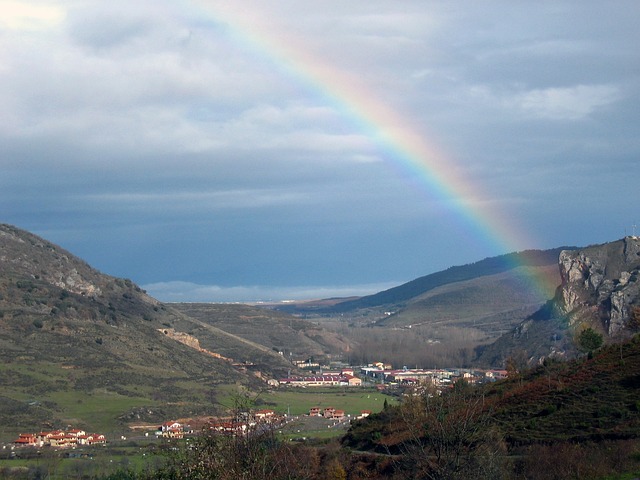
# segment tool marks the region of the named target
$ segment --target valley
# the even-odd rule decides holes
[[[113,472],[134,466],[143,479],[141,465],[172,469],[172,456],[145,462],[146,455],[167,448],[168,440],[154,434],[158,426],[169,421],[198,426],[189,442],[214,441],[198,430],[209,421],[232,422],[266,410],[283,419],[282,428],[261,428],[244,439],[248,447],[268,434],[280,439],[274,443],[281,452],[329,455],[326,444],[341,450],[341,468],[356,472],[358,461],[379,474],[390,465],[374,463],[379,455],[407,455],[418,444],[409,424],[404,431],[395,418],[410,418],[412,402],[432,398],[481,398],[490,409],[467,412],[491,425],[508,455],[523,455],[518,446],[552,442],[633,441],[637,437],[638,407],[633,399],[640,387],[633,373],[638,359],[640,239],[631,236],[602,246],[519,252],[437,272],[369,297],[263,305],[191,303],[161,303],[131,281],[102,274],[59,246],[10,225],[0,225],[0,441],[5,455],[0,464],[34,469],[31,447],[14,442],[47,431],[77,429],[105,434],[108,454],[99,457],[119,462]],[[47,471],[67,472],[71,461],[61,452],[47,461]],[[588,329],[599,342],[588,352],[579,342],[580,333]],[[468,456],[490,447],[469,437]],[[313,419],[316,410],[327,413],[324,420]],[[600,394],[600,400],[591,405],[589,395]],[[365,456],[346,454],[351,448]],[[454,402],[447,409],[462,408]]]

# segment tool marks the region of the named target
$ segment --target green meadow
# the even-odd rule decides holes
[[[264,390],[256,395],[230,385],[218,390],[218,403],[230,410],[233,406],[271,409],[281,414],[300,415],[308,414],[309,410],[313,407],[325,408],[330,407],[345,411],[346,415],[357,416],[364,410],[378,412],[382,410],[386,399],[389,405],[397,404],[397,399],[379,392],[375,389],[363,387],[329,387],[307,388],[294,388],[271,390]]]
[[[364,410],[379,411],[383,409],[385,401],[391,405],[397,403],[396,399],[369,388],[331,388],[266,390],[256,395],[237,385],[222,385],[217,391],[217,407],[229,408],[242,405],[257,409],[268,408],[282,414],[288,413],[296,418],[275,432],[282,440],[312,439],[321,441],[343,435],[348,427],[348,421],[341,424],[320,418],[305,416],[311,407],[342,409],[353,418]],[[32,473],[38,468],[41,474],[53,479],[68,478],[80,478],[84,475],[102,474],[123,469],[138,471],[156,466],[164,460],[156,454],[164,441],[151,437],[147,439],[125,440],[111,438],[107,446],[84,448],[78,450],[91,454],[91,458],[63,458],[67,451],[42,453],[26,450],[18,456],[25,455],[31,458],[9,458],[8,451],[0,459],[0,473],[11,474],[11,469],[30,468]],[[134,407],[153,405],[152,401],[146,398],[125,396],[104,390],[98,390],[85,394],[64,389],[53,392],[46,396],[46,401],[55,402],[61,416],[71,423],[89,418],[98,431],[111,432],[115,429],[124,429],[115,420],[118,416]]]

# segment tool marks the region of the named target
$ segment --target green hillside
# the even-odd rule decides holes
[[[407,397],[403,404],[355,423],[343,440],[343,445],[350,449],[400,455],[407,469],[454,474],[462,478],[472,478],[470,472],[477,474],[490,467],[503,478],[515,478],[516,471],[530,471],[521,478],[600,478],[617,470],[638,472],[640,459],[640,335],[630,342],[605,347],[593,355],[568,362],[554,362],[520,373],[512,371],[509,379],[476,388],[460,384],[441,396],[424,393],[414,397]],[[584,474],[565,476],[557,472],[580,471]],[[621,455],[612,463],[610,452],[616,450]],[[547,461],[562,462],[564,454],[564,470]],[[546,465],[546,473],[539,465]]]
[[[371,295],[339,303],[327,310],[335,312],[343,312],[351,310],[388,305],[402,305],[438,287],[459,282],[463,282],[477,278],[499,274],[521,267],[538,267],[556,265],[560,251],[575,248],[573,247],[561,247],[548,250],[529,250],[488,258],[471,264],[460,266],[454,266],[442,271],[421,277],[396,287]]]
[[[219,385],[235,384],[260,387],[265,384],[261,376],[286,372],[290,364],[271,349],[228,333],[184,314],[151,298],[131,281],[104,275],[63,249],[27,232],[8,225],[0,225],[0,376],[2,387],[0,394],[0,440],[11,440],[19,431],[72,425],[86,429],[106,432],[125,431],[128,424],[138,422],[153,422],[184,416],[215,413],[219,408],[216,398]],[[165,333],[169,330],[179,332],[194,344],[181,343]],[[235,364],[247,359],[252,360],[254,371]]]
[[[349,343],[346,339],[315,324],[275,310],[246,305],[232,304],[179,303],[171,305],[177,310],[192,318],[200,321],[248,341],[264,346],[270,351],[282,352],[287,356],[291,355],[295,359],[313,357],[318,359],[348,350]],[[231,356],[239,356],[237,352],[228,351]]]

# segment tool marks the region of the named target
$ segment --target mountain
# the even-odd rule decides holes
[[[485,365],[498,365],[515,352],[526,356],[530,363],[549,357],[565,357],[575,355],[577,351],[577,338],[584,329],[590,328],[603,337],[605,343],[617,342],[628,338],[637,331],[640,324],[640,238],[632,235],[616,241],[574,250],[559,252],[559,271],[561,283],[554,297],[546,305],[482,351],[478,361]]]
[[[571,251],[574,247],[561,247],[547,250],[531,250],[489,258],[467,265],[457,266],[425,276],[376,294],[359,298],[313,301],[274,307],[280,310],[328,325],[341,332],[354,345],[349,357],[363,363],[382,361],[395,365],[450,366],[472,366],[476,349],[491,343],[532,315],[552,297],[561,281],[558,265],[560,251]],[[498,354],[498,361],[504,360]]]
[[[412,302],[436,288],[457,283],[500,274],[522,268],[542,268],[556,265],[560,251],[570,249],[572,247],[563,247],[547,250],[530,250],[488,258],[471,264],[451,267],[445,270],[421,277],[396,287],[371,295],[341,302],[322,310],[333,312],[344,312],[367,308],[390,306],[402,306]]]
[[[269,347],[244,339],[187,315],[150,297],[130,280],[104,275],[67,251],[33,234],[2,223],[0,230],[0,375],[3,389],[0,393],[0,420],[7,431],[30,430],[45,425],[75,425],[92,430],[111,428],[133,421],[153,421],[200,413],[212,413],[221,407],[216,403],[220,386],[225,384],[264,385],[265,378],[286,373],[292,365]],[[249,359],[252,366],[243,365]]]
[[[629,236],[617,241],[569,252],[565,251],[560,254],[560,270],[562,281],[558,302],[563,313],[567,316],[570,325],[586,324],[602,332],[610,337],[626,336],[629,326],[636,327],[640,314],[640,237]]]

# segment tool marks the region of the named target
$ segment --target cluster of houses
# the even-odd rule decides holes
[[[176,421],[167,421],[162,424],[157,431],[156,435],[165,438],[176,438],[180,439],[184,438],[185,433],[185,425],[180,423]]]
[[[283,416],[276,414],[273,410],[267,409],[263,409],[242,415],[238,418],[232,419],[214,419],[204,426],[211,431],[227,435],[245,435],[257,430],[262,425],[275,425],[282,424],[285,420]],[[176,421],[170,421],[162,423],[155,435],[165,438],[172,438],[181,439],[187,434],[194,433],[187,426]]]
[[[345,411],[336,409],[333,407],[327,407],[323,409],[319,407],[312,407],[309,412],[309,416],[322,417],[332,419],[343,419],[345,416]]]
[[[333,407],[327,407],[323,409],[320,407],[312,407],[309,412],[309,416],[316,417],[323,417],[328,419],[332,419],[343,420],[345,417],[345,411],[343,410],[336,409]],[[372,413],[370,410],[362,410],[360,414],[357,418],[359,419],[364,418],[368,416]]]
[[[507,377],[507,370],[452,369],[410,369],[405,367],[402,369],[392,369],[390,365],[371,365],[361,368],[361,375],[375,382],[390,385],[407,385],[430,384],[440,388],[445,388],[451,386],[461,379],[465,380],[468,384],[477,384],[496,381]]]
[[[505,378],[507,374],[506,370],[456,369],[412,369],[405,367],[401,369],[393,369],[391,365],[380,362],[358,368],[358,377],[354,372],[354,368],[344,368],[334,371],[320,371],[308,376],[291,376],[277,380],[269,380],[270,385],[275,386],[309,387],[338,386],[362,386],[363,380],[388,386],[399,385],[420,385],[431,384],[438,388],[445,388],[451,386],[461,379],[471,384],[477,384],[496,381]],[[307,368],[309,362],[305,362],[300,364]]]
[[[278,385],[299,387],[318,386],[358,386],[362,385],[362,380],[354,375],[354,369],[343,369],[339,371],[334,371],[320,372],[319,374],[311,376],[297,376],[289,377],[278,380]]]
[[[13,443],[19,446],[27,446],[42,447],[46,446],[57,447],[74,447],[80,445],[88,445],[105,444],[106,440],[105,435],[94,433],[90,434],[80,429],[73,429],[68,431],[58,430],[37,433],[27,433],[19,434],[19,437]]]
[[[208,428],[212,431],[227,435],[246,435],[259,430],[266,425],[276,426],[284,423],[287,421],[283,415],[277,414],[272,410],[268,409],[264,409],[253,412],[244,414],[235,419],[215,420],[209,423]]]

